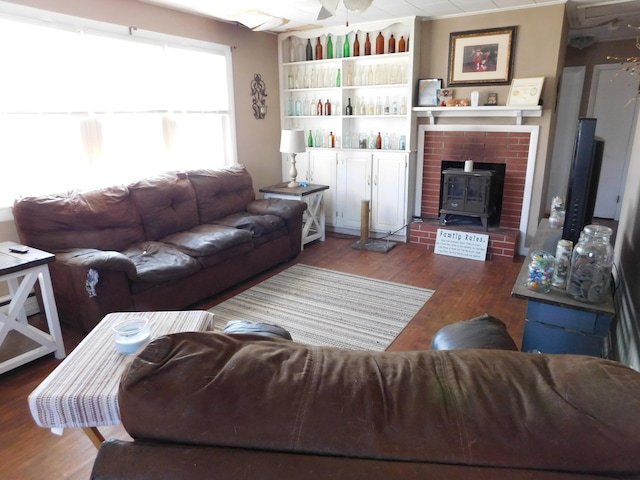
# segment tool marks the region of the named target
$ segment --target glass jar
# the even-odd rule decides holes
[[[542,293],[547,293],[551,290],[554,267],[554,257],[551,253],[540,250],[532,252],[528,269],[529,272],[526,285],[531,290]]]
[[[554,196],[552,202],[549,220],[549,224],[551,228],[562,228],[564,224],[566,212],[565,207],[565,198],[562,196]]]
[[[571,266],[567,284],[567,293],[578,301],[597,304],[606,302],[610,297],[610,283],[613,260],[613,248],[610,243],[610,238],[613,232],[611,228],[597,224],[593,224],[584,227],[581,233],[580,238],[572,253]]]

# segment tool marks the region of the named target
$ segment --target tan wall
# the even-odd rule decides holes
[[[233,71],[236,117],[238,161],[245,164],[253,177],[256,188],[281,181],[281,163],[279,151],[280,126],[277,53],[277,37],[272,34],[252,32],[246,28],[174,11],[131,0],[14,0],[13,3],[114,24],[133,26],[141,29],[233,46]],[[255,120],[251,104],[250,83],[255,73],[260,73],[266,85],[268,113],[264,120]],[[4,212],[4,217],[0,216],[0,240],[18,240],[12,220],[7,219],[8,212]]]
[[[565,52],[564,48],[567,28],[563,5],[549,6],[510,11],[502,13],[478,15],[422,22],[419,74],[420,78],[442,78],[445,84],[448,77],[448,54],[450,33],[454,32],[511,26],[517,26],[514,55],[513,78],[544,76],[545,80],[542,97],[544,102],[542,118],[528,118],[524,121],[529,125],[541,125],[529,220],[529,241],[535,232],[540,217],[544,214],[546,193],[546,180],[551,158],[550,148],[553,144],[552,133],[555,129],[555,116],[554,107],[556,100],[557,86]],[[498,92],[498,104],[504,105],[508,99],[509,85],[493,86],[454,87],[454,97],[460,98],[469,97],[471,90],[480,90],[481,103],[488,92]],[[497,124],[512,121],[504,118],[495,119],[479,118],[438,119],[438,123],[477,124]]]

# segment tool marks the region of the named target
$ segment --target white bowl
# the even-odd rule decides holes
[[[118,321],[113,325],[114,339],[117,351],[122,354],[133,354],[150,339],[150,329],[149,320],[144,317],[132,317]]]

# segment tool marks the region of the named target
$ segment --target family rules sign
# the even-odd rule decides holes
[[[439,254],[462,258],[485,261],[489,239],[489,235],[485,234],[473,233],[443,229],[438,229],[437,234],[434,252]]]

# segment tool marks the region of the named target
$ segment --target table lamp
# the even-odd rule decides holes
[[[291,181],[287,186],[290,188],[295,188],[299,186],[296,180],[297,175],[296,162],[295,158],[297,153],[301,153],[305,151],[306,148],[304,134],[304,130],[282,130],[281,135],[280,152],[290,154],[292,158],[290,172]]]

